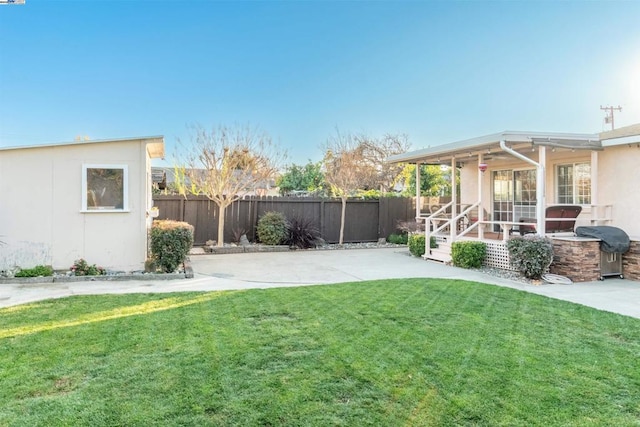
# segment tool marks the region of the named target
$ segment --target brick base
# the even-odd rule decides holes
[[[551,273],[568,277],[574,282],[579,282],[594,281],[600,279],[600,254],[599,241],[571,241],[552,239],[553,244],[554,258],[550,268]]]
[[[623,254],[622,262],[623,266],[623,274],[626,279],[640,281],[640,242],[636,241],[632,241],[630,247],[629,251]]]

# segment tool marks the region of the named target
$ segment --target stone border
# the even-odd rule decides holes
[[[166,280],[189,279],[194,278],[194,274],[189,257],[183,262],[184,272],[180,273],[148,273],[126,274],[91,276],[53,276],[41,277],[13,278],[0,278],[0,285],[5,284],[20,284],[24,285],[50,283],[68,283],[92,281],[113,281],[152,280],[157,281]]]
[[[366,242],[364,243],[344,243],[343,245],[335,244],[328,244],[307,249],[292,248],[286,245],[268,245],[254,244],[242,246],[228,246],[220,247],[214,246],[210,247],[204,246],[193,247],[196,251],[190,253],[190,255],[208,255],[225,254],[248,253],[272,252],[307,251],[339,250],[389,248],[407,248],[408,245],[374,242]]]
[[[271,252],[287,252],[291,250],[288,245],[247,245],[245,246],[229,246],[219,247],[215,246],[209,247],[204,249],[204,254],[223,254],[246,253]]]

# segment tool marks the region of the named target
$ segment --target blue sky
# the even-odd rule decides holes
[[[188,124],[259,126],[289,151],[289,162],[320,161],[322,145],[337,129],[376,137],[386,133],[406,133],[415,149],[506,130],[597,132],[604,130],[602,104],[622,105],[623,111],[616,114],[616,127],[640,123],[640,1],[275,1],[87,1],[27,0],[23,6],[0,6],[0,146],[8,146],[72,141],[77,134],[96,139],[157,135],[165,135],[169,163],[178,138],[189,140]]]

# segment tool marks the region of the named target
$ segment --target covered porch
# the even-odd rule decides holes
[[[487,243],[487,265],[511,270],[506,243],[513,233],[531,232],[544,236],[573,236],[573,227],[580,225],[606,225],[612,222],[613,203],[599,203],[598,184],[598,157],[603,150],[599,134],[546,133],[506,131],[485,136],[423,149],[390,157],[388,162],[416,164],[416,182],[420,182],[421,165],[440,165],[450,169],[452,194],[450,203],[431,209],[425,209],[419,187],[416,191],[416,220],[425,223],[425,258],[448,262],[451,258],[451,243],[460,240],[478,240]],[[555,206],[571,206],[579,208],[578,218],[558,218],[549,208]],[[553,216],[554,224],[566,222],[566,226],[547,230],[549,216]],[[429,243],[432,235],[438,244],[438,249],[429,249]]]

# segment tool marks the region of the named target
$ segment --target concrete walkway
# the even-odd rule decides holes
[[[530,285],[481,273],[422,260],[411,256],[406,248],[303,251],[217,255],[195,255],[191,257],[195,278],[189,279],[162,281],[95,281],[63,283],[17,285],[5,284],[0,286],[0,308],[47,299],[81,295],[199,291],[232,290],[326,284],[380,279],[424,277],[462,279],[503,286],[580,304],[633,317],[640,318],[640,282],[617,279],[568,285]]]

